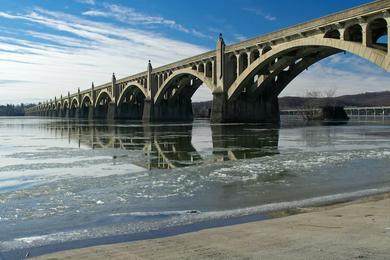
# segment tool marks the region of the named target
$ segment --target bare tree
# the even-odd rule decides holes
[[[320,108],[325,107],[331,107],[336,105],[334,97],[336,96],[336,89],[327,89],[329,90],[320,91],[314,90],[306,91],[305,95],[306,99],[304,105],[304,117],[309,120],[313,120],[319,118],[321,113]]]
[[[336,89],[334,88],[332,89],[330,89],[323,91],[323,96],[325,99],[325,106],[335,106],[336,104],[336,102],[334,98],[335,98],[336,94]]]

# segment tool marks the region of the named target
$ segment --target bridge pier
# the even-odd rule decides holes
[[[234,100],[227,100],[226,94],[222,93],[213,94],[213,101],[211,115],[211,123],[260,123],[279,124],[280,120],[279,106],[277,97],[268,97],[262,96],[254,98],[244,93]]]
[[[193,119],[192,103],[191,98],[182,96],[171,99],[167,100],[163,100],[158,104],[154,104],[153,115],[153,121],[179,122],[191,122]]]
[[[115,103],[116,102],[110,102],[109,104],[108,102],[107,112],[106,116],[108,117],[106,119],[111,122],[115,120],[116,118],[117,120],[117,107]]]
[[[260,123],[279,124],[280,120],[278,98],[276,97],[266,97],[262,96],[254,98],[250,97],[245,93],[240,95],[236,100],[228,102],[226,111],[226,118],[225,122],[233,122],[238,123],[242,122],[249,123]]]
[[[83,113],[83,117],[86,116],[84,117],[89,119],[87,120],[91,120],[90,121],[94,119],[95,111],[94,107],[92,106],[91,106],[87,108],[85,116]]]
[[[144,101],[143,111],[142,120],[143,121],[147,123],[148,122],[152,122],[154,118],[153,113],[154,115],[154,109],[153,102],[150,98],[146,98]]]
[[[69,113],[69,117],[72,118],[74,118],[79,119],[80,117],[80,109],[78,108],[74,108],[70,109]]]
[[[121,104],[117,109],[117,117],[118,119],[131,120],[141,120],[143,116],[143,112],[144,106],[142,103],[132,104],[127,103],[125,104]]]

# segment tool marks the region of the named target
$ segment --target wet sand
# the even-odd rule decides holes
[[[43,256],[35,259],[390,259],[390,194],[386,194],[363,199],[353,202],[324,207],[300,209],[293,212],[282,212],[276,214],[274,219],[205,230],[164,238],[86,248],[61,252]]]

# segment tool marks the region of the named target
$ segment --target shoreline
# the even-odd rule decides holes
[[[32,256],[42,256],[44,260],[46,255],[59,255],[70,252],[87,250],[95,248],[111,246],[115,247],[116,245],[150,241],[170,238],[189,234],[190,235],[209,230],[228,229],[232,227],[253,223],[261,225],[262,222],[267,222],[281,219],[285,219],[292,216],[323,212],[344,207],[351,205],[355,205],[386,200],[390,200],[390,191],[385,193],[345,199],[340,201],[336,201],[325,203],[321,205],[317,205],[300,208],[294,208],[270,212],[262,214],[251,214],[239,217],[225,218],[199,222],[187,225],[166,228],[158,230],[145,232],[134,234],[119,235],[115,236],[82,240],[76,241],[71,241],[60,244],[54,244],[19,250],[8,251],[4,253],[0,253],[0,259],[21,259],[27,255]],[[389,214],[390,216],[390,207]]]
[[[264,257],[264,259],[319,259],[350,259],[357,258],[386,259],[390,252],[390,192],[361,198],[356,200],[317,207],[310,207],[271,213],[271,219],[243,223],[221,227],[209,228],[193,232],[153,239],[96,246],[59,252],[53,254],[43,255],[33,259],[108,259],[153,259],[157,258],[174,259],[186,258],[193,259],[214,259],[239,258],[258,259]]]

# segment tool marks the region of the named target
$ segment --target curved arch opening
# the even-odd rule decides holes
[[[79,110],[79,117],[82,118],[89,118],[90,112],[92,115],[94,107],[93,109],[91,98],[88,96],[84,96],[86,97],[83,97]]]
[[[141,120],[142,118],[143,113],[145,96],[144,94],[138,87],[134,86],[128,86],[121,95],[120,99],[118,103],[118,117],[119,119],[130,120]]]
[[[74,117],[78,116],[77,111],[79,106],[78,103],[77,99],[73,99],[71,102],[71,105],[69,111],[69,117]]]
[[[198,72],[203,73],[204,73],[204,64],[202,63],[198,65]]]
[[[266,54],[267,53],[272,50],[272,47],[268,46],[265,46],[262,51],[262,55]]]
[[[238,77],[237,72],[237,59],[236,55],[232,54],[227,58],[229,59],[225,67],[226,73],[226,80],[228,85],[231,85],[237,78]]]
[[[350,106],[355,107],[360,107],[368,105],[361,98],[357,99],[353,95],[363,95],[368,92],[378,92],[387,91],[386,86],[383,82],[388,82],[390,85],[390,77],[387,72],[375,64],[369,61],[351,53],[338,53],[322,57],[304,66],[310,69],[301,70],[301,73],[297,72],[295,76],[284,82],[283,88],[279,95],[279,100],[280,110],[303,109],[307,111],[298,116],[307,118],[319,116],[314,110],[320,111],[324,107],[336,107],[334,106],[346,107]],[[379,78],[379,81],[368,80],[374,78]],[[340,96],[346,96],[343,98],[336,98]],[[381,106],[378,102],[376,105]],[[312,113],[305,114],[310,111]]]
[[[183,73],[178,73],[171,77],[159,94],[155,103],[155,111],[160,121],[169,121],[173,122],[178,121],[182,122],[185,121],[189,122],[198,117],[209,118],[211,113],[211,104],[212,96],[210,88],[202,81],[201,76],[207,82],[209,77],[202,73],[197,75],[193,73],[184,71]]]
[[[367,40],[368,46],[388,52],[388,30],[387,25],[388,27],[386,20],[382,18],[379,18],[372,21],[368,24],[367,34]]]
[[[68,115],[69,111],[69,106],[68,101],[64,101],[62,109],[60,111],[61,115],[59,116],[64,117],[68,117],[69,113]]]
[[[252,50],[250,54],[250,63],[252,63],[260,57],[260,54],[259,50],[255,49],[256,50]]]
[[[334,30],[330,30],[325,33],[324,38],[339,39],[341,38],[341,34],[340,34],[339,30],[335,29]]]
[[[349,41],[362,43],[363,42],[363,38],[362,27],[358,24],[354,24],[356,25],[352,25],[345,29],[344,36],[344,40]]]
[[[210,61],[209,60],[206,64],[206,71],[205,73],[206,77],[212,78],[212,70],[213,72],[212,66],[212,62]]]
[[[239,56],[239,74],[240,74],[247,68],[249,63],[248,62],[248,57],[247,53],[241,53]]]
[[[98,96],[96,101],[94,117],[98,119],[106,119],[108,116],[109,106],[112,100],[110,96],[106,91],[99,93],[99,96]]]
[[[55,106],[55,113],[54,113],[56,117],[61,117],[61,104],[59,101]]]

